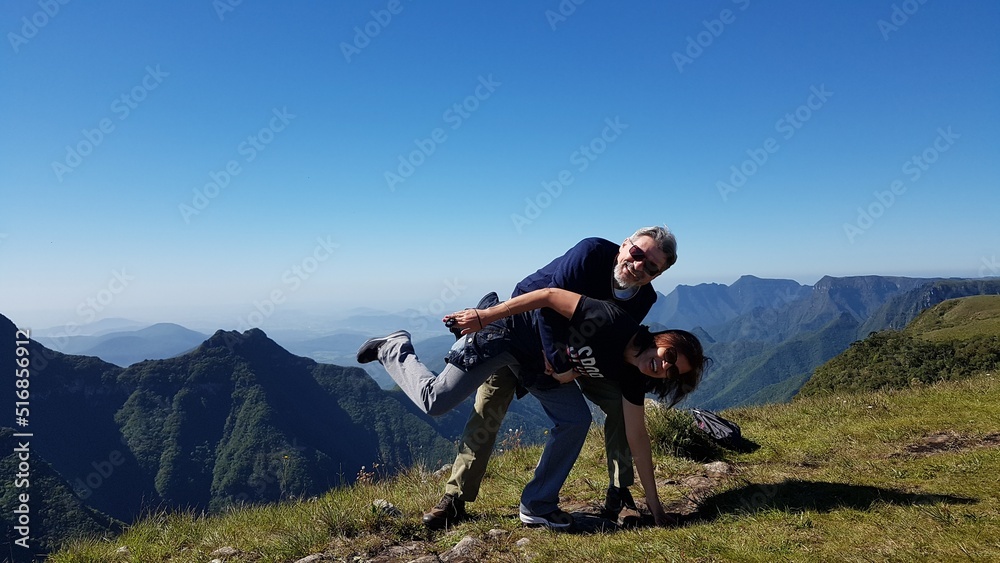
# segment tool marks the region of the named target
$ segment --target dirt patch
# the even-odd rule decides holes
[[[681,499],[667,501],[663,504],[665,512],[680,523],[689,519],[698,512],[700,502],[713,494],[732,476],[736,474],[736,468],[724,462],[716,462],[705,465],[703,473],[685,476],[677,480],[671,480],[659,483],[659,487],[670,486],[679,488],[682,495]]]
[[[1000,433],[993,433],[982,436],[965,435],[953,432],[938,432],[923,437],[914,442],[903,447],[902,451],[894,454],[889,457],[923,457],[939,453],[964,451],[974,449],[1000,446]]]

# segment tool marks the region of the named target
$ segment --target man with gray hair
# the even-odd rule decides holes
[[[605,431],[609,485],[605,501],[605,516],[616,520],[623,507],[636,508],[627,487],[634,484],[634,469],[625,431],[620,388],[601,379],[581,378],[561,386],[552,375],[570,372],[572,367],[563,351],[555,349],[553,342],[567,342],[569,322],[546,308],[533,312],[533,321],[543,344],[544,365],[521,366],[520,379],[506,367],[493,374],[477,390],[474,409],[465,428],[444,497],[422,519],[430,529],[442,528],[466,517],[465,504],[476,499],[502,421],[515,394],[522,397],[526,388],[539,400],[554,423],[534,476],[521,495],[520,518],[526,524],[542,524],[557,529],[571,526],[572,518],[558,508],[558,493],[583,445],[591,422],[590,413],[580,393],[599,406],[606,414]],[[640,323],[656,299],[656,293],[649,283],[676,262],[676,240],[666,227],[647,227],[639,229],[619,245],[601,238],[585,238],[564,254],[517,284],[511,297],[546,287],[557,287],[597,299],[613,301]]]

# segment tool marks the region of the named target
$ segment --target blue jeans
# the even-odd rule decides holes
[[[532,479],[525,487],[521,495],[520,510],[529,514],[541,516],[556,510],[558,506],[559,493],[581,451],[591,424],[591,415],[580,388],[574,383],[567,383],[552,388],[540,389],[529,386],[528,391],[537,398],[553,423],[548,438]]]

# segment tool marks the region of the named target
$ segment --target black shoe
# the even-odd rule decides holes
[[[465,501],[458,499],[456,495],[445,494],[436,506],[432,508],[429,512],[424,514],[422,519],[425,526],[433,530],[442,529],[468,517],[465,511]]]
[[[523,509],[519,512],[519,516],[522,523],[529,526],[545,526],[554,529],[563,530],[567,530],[571,528],[574,522],[574,517],[558,508],[551,512],[543,515],[535,515],[526,513]]]
[[[448,319],[450,320],[444,324],[448,329],[455,337],[456,341],[464,337],[461,332],[462,329],[457,326],[457,322],[453,319]]]
[[[404,336],[409,338],[411,334],[404,330],[400,330],[383,337],[378,337],[369,339],[362,344],[357,353],[357,362],[361,364],[369,363],[377,360],[379,348],[390,339]]]
[[[604,508],[604,517],[610,520],[617,520],[619,515],[624,508],[628,508],[634,511],[638,511],[633,498],[627,487],[618,487],[610,486],[607,491]]]

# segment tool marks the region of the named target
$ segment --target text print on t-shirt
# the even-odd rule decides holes
[[[578,350],[571,346],[567,346],[567,354],[575,369],[579,373],[584,376],[594,378],[604,378],[596,364],[596,359],[593,355],[593,350],[590,346],[586,346]]]

